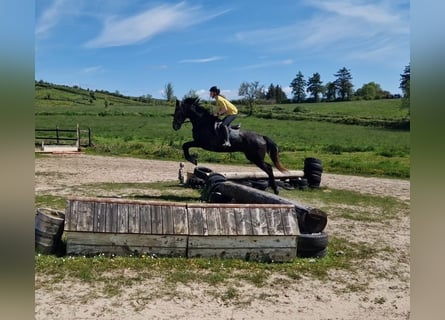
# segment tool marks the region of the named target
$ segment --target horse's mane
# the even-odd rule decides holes
[[[210,115],[211,115],[210,111],[204,107],[200,105],[200,101],[199,97],[188,97],[183,100],[183,104],[189,107],[194,106],[197,113],[204,113]]]

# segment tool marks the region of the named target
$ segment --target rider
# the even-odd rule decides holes
[[[209,89],[210,93],[210,97],[215,99],[218,110],[213,114],[216,116],[225,115],[222,121],[221,125],[225,138],[225,140],[222,146],[227,147],[231,146],[229,139],[229,129],[228,127],[233,120],[237,117],[238,111],[235,105],[234,105],[222,95],[220,94],[220,90],[215,86],[213,86]]]

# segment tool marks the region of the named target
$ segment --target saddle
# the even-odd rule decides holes
[[[241,126],[240,124],[231,124],[229,127],[229,135],[230,139],[235,137],[239,135],[239,130]],[[215,124],[214,129],[216,134],[219,138],[224,139],[225,137],[224,133],[221,130],[222,121],[217,121],[219,122],[215,122]]]
[[[215,132],[219,132],[219,129],[222,123],[221,121],[216,121],[218,122],[215,122],[214,128]],[[240,129],[241,125],[242,124],[231,124],[229,127],[229,129],[238,130]]]

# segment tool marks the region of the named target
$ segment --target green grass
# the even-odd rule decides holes
[[[204,284],[210,287],[209,294],[224,301],[243,301],[238,286],[244,282],[260,287],[308,278],[335,282],[335,270],[343,271],[353,275],[376,256],[392,249],[377,243],[352,242],[339,234],[329,235],[328,255],[321,259],[307,259],[297,258],[287,263],[262,263],[235,259],[173,258],[160,258],[146,255],[123,257],[111,257],[100,255],[94,257],[42,255],[35,255],[35,272],[46,277],[36,281],[36,288],[49,288],[55,283],[71,278],[84,282],[102,285],[101,294],[107,297],[119,295],[124,287],[154,278],[160,281],[160,286],[138,296],[142,304],[156,297],[176,295],[175,288],[180,284]],[[331,103],[257,106],[254,116],[246,117],[243,111],[235,122],[241,123],[244,130],[252,130],[270,137],[278,143],[282,163],[289,169],[302,169],[305,157],[316,157],[322,160],[324,172],[387,177],[410,178],[410,131],[390,128],[405,123],[408,111],[400,109],[400,100],[379,100]],[[173,104],[146,104],[97,92],[92,104],[86,90],[72,88],[40,87],[36,86],[35,120],[35,128],[75,128],[78,123],[82,129],[91,128],[93,137],[93,147],[83,149],[88,153],[183,161],[181,145],[191,139],[191,125],[187,124],[176,133],[171,127]],[[280,196],[326,211],[330,221],[359,222],[378,224],[397,223],[397,219],[409,213],[409,205],[394,198],[368,195],[343,190],[321,188],[313,190],[281,190]],[[187,202],[198,202],[202,198],[199,190],[184,188],[172,182],[157,183],[114,184],[96,183],[80,186],[78,190],[93,196],[99,196],[104,193],[136,199]],[[200,162],[218,162],[230,164],[243,164],[248,163],[240,153],[214,153],[192,148],[192,153],[198,153]],[[40,195],[35,197],[35,206],[65,210],[66,197]],[[338,289],[348,292],[367,290],[366,278],[363,282],[352,282]],[[393,274],[382,274],[378,277],[393,277]],[[385,303],[379,297],[375,303]],[[270,298],[266,293],[260,299]]]
[[[272,274],[279,274],[294,280],[305,276],[322,280],[330,279],[330,272],[335,269],[354,273],[367,261],[373,258],[380,252],[389,248],[379,248],[379,244],[359,243],[352,242],[337,235],[330,235],[327,256],[321,259],[307,259],[297,258],[289,262],[276,264],[272,263],[262,263],[235,259],[173,258],[158,258],[148,255],[121,257],[111,257],[100,255],[92,257],[39,255],[35,257],[35,270],[57,279],[72,277],[85,282],[113,282],[115,287],[109,288],[110,292],[124,285],[130,285],[145,278],[160,277],[166,287],[174,287],[179,283],[186,284],[201,282],[212,286],[229,285],[235,281],[243,281],[262,288],[270,282]],[[279,195],[303,203],[309,206],[318,207],[328,213],[330,220],[339,220],[362,221],[376,223],[392,223],[399,217],[409,212],[409,204],[393,198],[376,196],[341,190],[320,188],[306,190],[283,190]],[[136,187],[143,195],[145,189],[157,194],[156,199],[187,202],[200,200],[199,190],[185,188],[170,182],[153,184],[92,184],[83,186],[84,190],[91,188],[114,191],[119,195],[119,190],[125,190]],[[63,198],[45,196],[35,198],[39,206],[63,209]],[[228,287],[226,297],[237,294]],[[131,270],[133,275],[124,275],[123,270]],[[129,194],[128,198],[141,198]],[[175,198],[170,198],[175,194]]]
[[[290,169],[302,169],[304,157],[316,157],[322,160],[325,170],[334,173],[410,178],[410,132],[403,130],[392,130],[374,126],[354,125],[314,120],[292,120],[266,119],[255,117],[246,117],[241,114],[235,122],[241,123],[244,130],[251,130],[269,136],[278,144],[283,164]],[[173,131],[171,123],[172,119],[173,107],[166,106],[110,106],[106,108],[99,106],[76,106],[72,107],[62,106],[44,106],[36,107],[35,118],[36,128],[55,128],[74,129],[78,123],[81,129],[91,128],[93,146],[84,150],[89,153],[108,155],[114,155],[179,161],[183,160],[182,143],[191,140],[191,124],[186,124],[177,132]],[[244,164],[248,163],[242,153],[215,153],[199,149],[192,149],[191,152],[197,154],[199,162],[222,162],[232,164]],[[392,99],[393,107],[387,107],[395,113],[398,107]],[[373,102],[378,111],[383,100]],[[372,109],[367,101],[363,108]],[[330,108],[337,108],[334,103]],[[347,108],[347,104],[340,109]]]
[[[277,264],[269,263],[250,262],[236,259],[200,258],[155,258],[147,255],[123,257],[119,256],[111,257],[100,255],[92,257],[73,256],[59,257],[51,255],[44,255],[36,254],[35,259],[35,269],[37,273],[41,272],[59,279],[70,277],[86,282],[91,282],[111,280],[117,284],[129,285],[143,278],[161,277],[165,285],[189,284],[193,282],[202,282],[213,286],[228,283],[233,280],[242,281],[261,287],[267,284],[272,274],[277,273],[296,280],[304,275],[323,280],[329,278],[329,270],[336,269],[347,270],[354,273],[360,261],[370,259],[377,253],[378,249],[362,244],[358,245],[343,239],[331,237],[327,256],[322,259],[310,259],[296,258],[290,262]],[[134,272],[134,276],[123,275],[124,270]]]

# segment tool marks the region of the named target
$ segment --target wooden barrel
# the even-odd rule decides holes
[[[38,208],[37,213],[35,217],[35,247],[36,251],[46,254],[50,254],[55,252],[60,244],[64,226],[65,215],[63,212],[51,209],[45,208]]]

